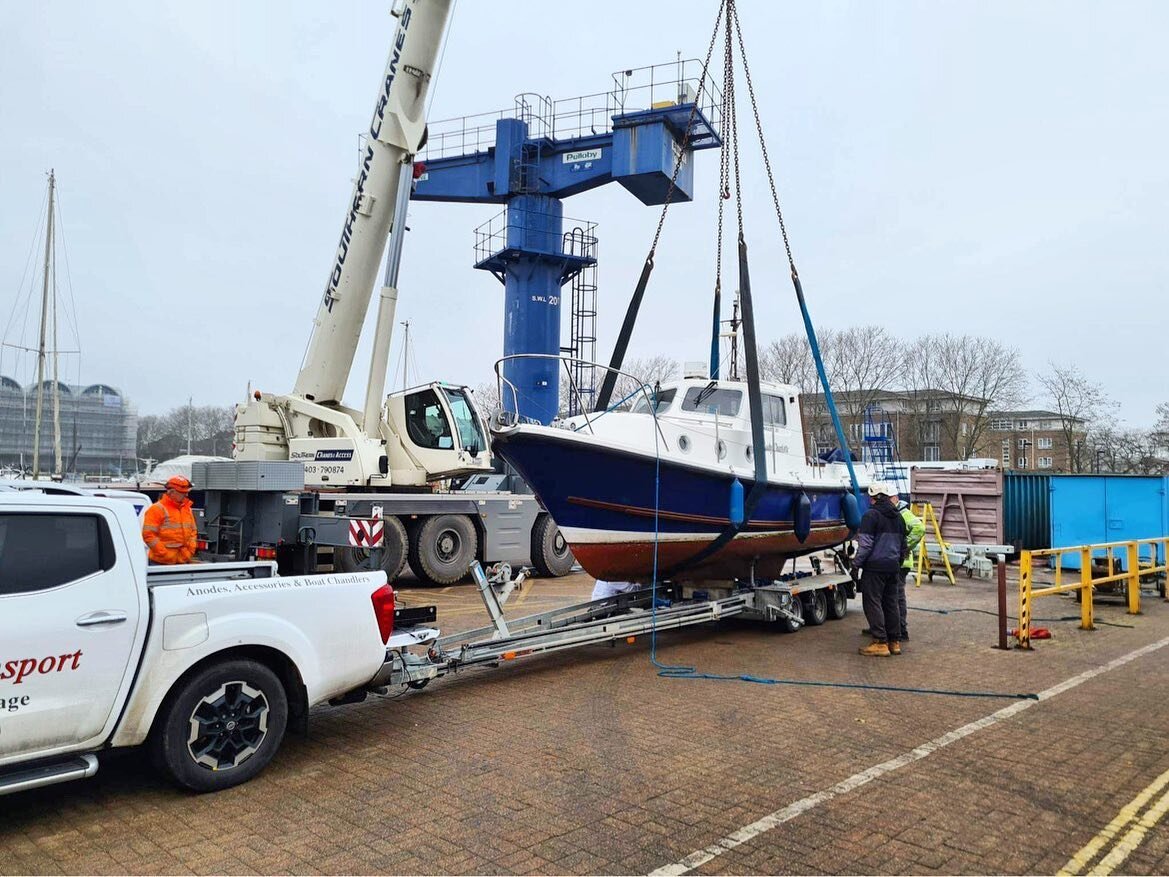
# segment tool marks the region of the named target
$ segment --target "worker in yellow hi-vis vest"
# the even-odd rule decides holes
[[[899,571],[898,602],[900,614],[901,636],[902,641],[908,640],[906,587],[907,577],[914,564],[914,552],[921,544],[925,534],[925,524],[910,508],[909,503],[902,500],[899,495],[893,497],[893,503],[900,513],[905,524],[907,552]]]

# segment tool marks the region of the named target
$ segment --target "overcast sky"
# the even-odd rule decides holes
[[[1155,403],[1169,400],[1165,363],[1169,326],[1169,4],[1157,2],[739,2],[756,84],[796,257],[816,321],[823,327],[879,322],[901,337],[941,331],[990,335],[1020,349],[1029,370],[1071,361],[1108,388],[1129,425],[1148,426]],[[0,332],[16,307],[51,166],[57,173],[82,352],[80,380],[117,385],[147,414],[186,402],[225,404],[243,398],[248,383],[275,393],[291,389],[331,263],[356,165],[356,135],[367,125],[394,26],[387,2],[66,2],[0,3]],[[713,23],[715,2],[596,0],[586,3],[459,1],[436,85],[432,120],[508,107],[519,91],[566,97],[605,91],[615,70],[702,55]],[[502,287],[490,274],[473,270],[473,229],[500,209],[492,206],[413,204],[401,276],[398,318],[411,320],[415,358],[424,376],[478,385],[502,351]],[[631,355],[667,354],[680,360],[704,358],[712,277],[717,154],[697,154],[695,201],[672,208]],[[568,200],[564,214],[599,223],[600,357],[606,360],[656,224],[657,212],[614,184]],[[755,189],[746,217],[760,337],[765,340],[800,328],[769,205]],[[31,381],[31,366],[5,351],[0,372]],[[363,349],[346,397],[359,408],[364,386]],[[755,156],[746,153],[748,173],[762,180]]]

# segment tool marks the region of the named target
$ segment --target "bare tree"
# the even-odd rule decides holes
[[[844,418],[860,423],[866,409],[886,393],[902,383],[904,370],[901,346],[883,327],[869,325],[825,332],[819,340],[827,374],[839,408]]]
[[[1166,462],[1158,453],[1158,441],[1156,430],[1120,429],[1108,423],[1096,423],[1085,435],[1086,463],[1091,465],[1096,471],[1120,474],[1163,474],[1168,467]]]
[[[1060,416],[1060,426],[1069,454],[1069,465],[1072,472],[1085,472],[1089,466],[1085,427],[1116,406],[1100,385],[1091,381],[1074,365],[1060,365],[1049,361],[1049,370],[1038,375],[1036,379],[1054,409]]]
[[[1169,402],[1158,404],[1156,411],[1158,419],[1153,428],[1152,435],[1153,440],[1158,452],[1164,454],[1169,453]]]
[[[987,412],[993,408],[1005,408],[1018,404],[1024,393],[1026,378],[1018,350],[988,338],[945,333],[924,336],[906,347],[905,359],[905,381],[909,403],[916,413],[922,440],[935,440],[924,433],[937,423],[941,434],[960,457],[970,457],[988,426]],[[937,415],[934,420],[929,417],[930,412]]]
[[[473,391],[472,398],[484,422],[489,419],[493,411],[502,408],[498,382],[494,381],[480,383]]]
[[[220,456],[230,453],[234,430],[234,408],[230,406],[191,406],[183,405],[161,416],[148,415],[139,418],[138,437],[139,453],[145,457],[162,460],[185,454],[189,443],[193,454]]]
[[[796,386],[803,394],[818,392],[819,382],[810,348],[806,337],[797,333],[789,333],[770,343],[760,352],[760,372],[763,380]]]

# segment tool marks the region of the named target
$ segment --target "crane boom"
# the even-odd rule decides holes
[[[394,217],[402,165],[409,162],[424,140],[426,97],[451,7],[451,0],[408,0],[398,17],[398,23],[368,131],[362,145],[360,166],[348,204],[343,228],[313,328],[311,340],[292,392],[318,404],[340,403],[346,386],[371,298],[378,267]]]

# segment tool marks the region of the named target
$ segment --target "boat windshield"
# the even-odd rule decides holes
[[[669,408],[676,394],[676,388],[670,388],[657,393],[653,407],[654,413],[660,413],[664,410]],[[633,413],[650,413],[651,409],[650,398],[654,394],[642,395],[632,409]]]
[[[681,410],[715,414],[722,416],[736,416],[740,410],[742,398],[742,391],[736,390],[719,388],[708,385],[707,387],[692,387],[688,389],[682,403]]]

